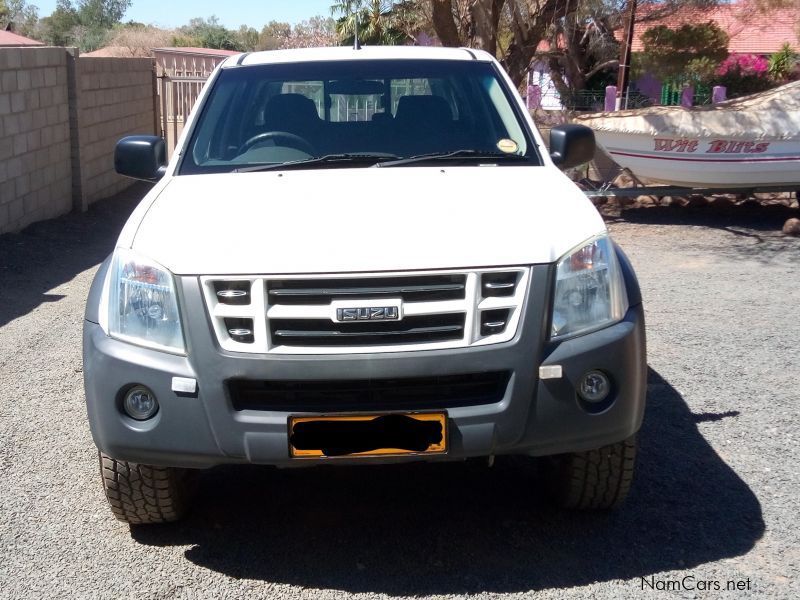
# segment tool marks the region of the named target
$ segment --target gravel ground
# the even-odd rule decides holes
[[[132,530],[111,518],[100,488],[97,460],[84,413],[80,348],[83,305],[92,276],[141,190],[97,205],[89,213],[40,224],[19,235],[0,236],[0,543],[0,598],[313,598],[432,596],[587,598],[695,597],[702,598],[800,598],[800,541],[798,535],[800,408],[797,387],[800,240],[773,233],[783,221],[748,216],[713,218],[655,209],[632,211],[609,225],[637,267],[647,304],[650,367],[649,404],[642,433],[638,478],[625,509],[606,515],[567,514],[553,510],[537,498],[532,474],[502,460],[491,470],[472,464],[280,471],[260,468],[221,468],[205,473],[196,509],[188,520],[178,525]],[[658,590],[688,576],[686,583],[708,581],[712,589],[675,593]],[[729,580],[750,590],[724,591]]]

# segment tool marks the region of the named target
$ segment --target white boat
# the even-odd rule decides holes
[[[728,188],[784,186],[800,185],[800,80],[761,93],[709,106],[688,108],[678,107],[656,107],[626,111],[599,113],[579,117],[575,120],[594,129],[599,146],[618,164],[629,169],[639,178],[673,185],[691,187]]]

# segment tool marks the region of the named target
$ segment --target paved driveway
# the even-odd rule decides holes
[[[538,499],[532,471],[500,459],[493,469],[477,464],[281,471],[259,468],[220,468],[205,474],[196,510],[183,524],[134,530],[113,520],[101,493],[96,456],[84,415],[80,345],[83,304],[96,266],[105,256],[141,188],[121,198],[99,204],[87,214],[37,225],[24,234],[0,237],[0,598],[220,598],[389,596],[595,598],[688,597],[799,597],[800,555],[798,535],[800,395],[797,385],[800,331],[800,241],[772,233],[777,220],[696,218],[684,225],[673,211],[637,211],[610,226],[638,269],[647,303],[650,379],[637,482],[625,509],[604,516],[556,512]],[[705,586],[712,589],[666,594],[678,584]]]

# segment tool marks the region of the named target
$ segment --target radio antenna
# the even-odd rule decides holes
[[[354,16],[354,43],[353,50],[360,50],[361,47],[358,35],[359,31],[359,16],[357,11]]]

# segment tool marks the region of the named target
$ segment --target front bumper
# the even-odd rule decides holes
[[[87,405],[91,431],[98,449],[117,459],[165,466],[206,467],[227,463],[248,463],[287,466],[317,464],[321,462],[393,462],[417,459],[448,460],[503,454],[543,455],[592,449],[630,437],[639,429],[643,417],[646,382],[644,316],[641,302],[632,306],[622,322],[596,332],[557,343],[546,342],[551,267],[534,267],[521,325],[514,339],[506,343],[459,350],[340,355],[295,356],[244,355],[222,351],[215,342],[196,278],[181,278],[181,293],[189,356],[175,356],[136,346],[107,337],[99,325],[87,320],[84,327],[84,368]],[[454,375],[487,371],[511,371],[511,378],[499,403],[448,408],[450,436],[448,454],[384,458],[293,460],[289,456],[287,412],[235,410],[227,391],[227,379],[286,380],[386,379]],[[594,368],[608,372],[614,383],[613,402],[599,413],[586,410],[576,397],[575,386],[581,375]],[[144,384],[154,392],[161,406],[156,416],[147,422],[135,422],[121,412],[121,391],[133,384]],[[188,396],[171,391],[172,377],[189,377],[198,380],[198,393]],[[562,379],[542,381],[537,378],[539,365],[562,365]]]

